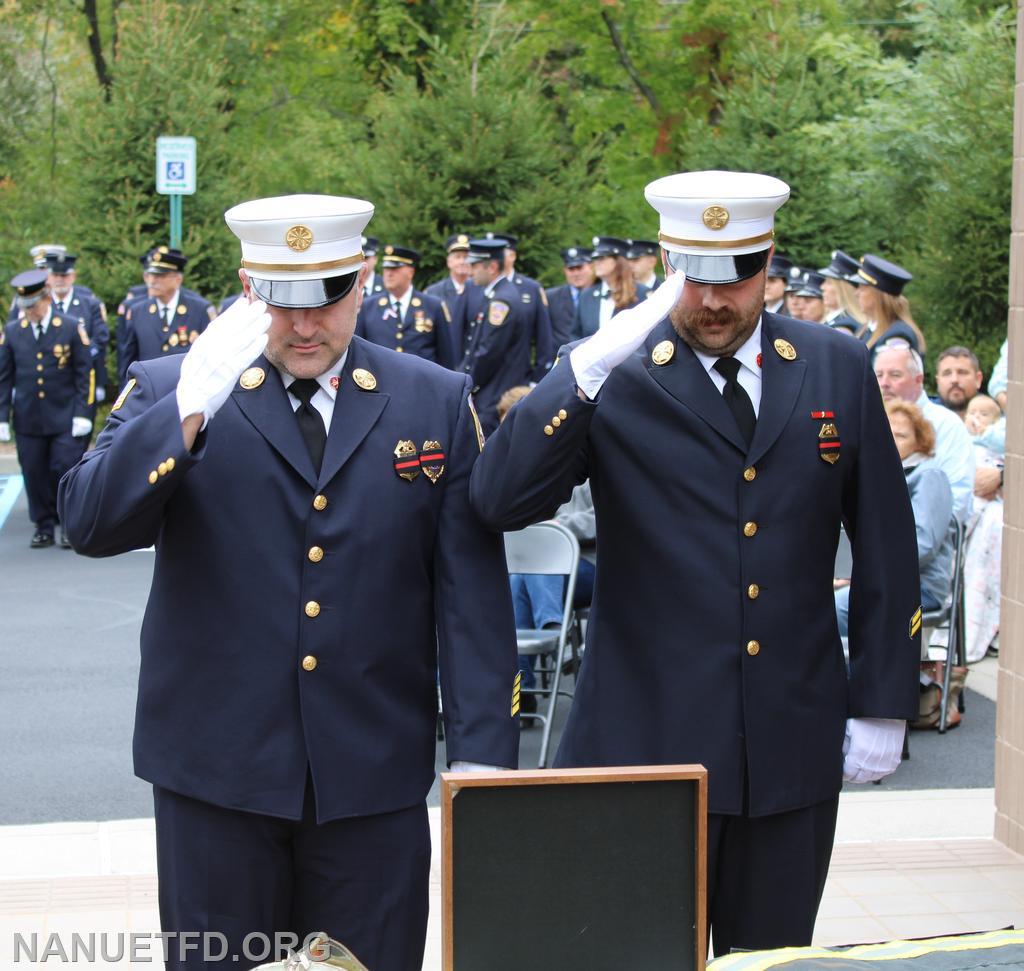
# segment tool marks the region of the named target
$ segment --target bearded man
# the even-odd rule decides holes
[[[869,782],[891,773],[899,763],[906,720],[917,711],[920,608],[915,530],[904,477],[865,346],[827,328],[764,311],[765,277],[772,251],[774,213],[790,195],[786,184],[763,174],[700,172],[668,176],[647,186],[646,197],[661,216],[660,242],[667,279],[653,295],[562,355],[550,374],[510,412],[477,461],[470,484],[473,507],[492,529],[512,530],[549,517],[588,476],[595,502],[599,551],[593,608],[574,702],[556,759],[557,766],[702,763],[708,770],[707,913],[716,953],[809,944],[828,866],[842,781]],[[850,534],[856,579],[847,671],[833,607],[832,578],[841,522]]]

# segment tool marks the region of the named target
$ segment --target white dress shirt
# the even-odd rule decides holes
[[[405,320],[412,297],[413,289],[411,285],[401,297],[397,298],[394,295],[389,293],[389,299],[393,304],[397,304],[401,321]]]
[[[337,389],[332,386],[331,379],[340,376],[347,358],[348,348],[342,356],[329,370],[318,376],[316,380],[320,387],[310,400],[311,405],[319,412],[324,421],[325,429],[329,432],[331,425],[337,393]],[[286,389],[297,379],[292,375],[278,370]],[[293,411],[297,411],[301,405],[301,401],[289,391],[288,395]]]
[[[615,311],[614,299],[611,293],[610,289],[606,283],[601,283],[599,314],[599,329],[607,325],[611,320]]]
[[[52,317],[52,305],[47,307],[46,316],[40,321],[32,324],[34,337],[37,339],[46,333]]]
[[[165,319],[164,312],[165,309],[169,310],[170,312],[166,319],[168,323],[173,323],[175,318],[175,312],[179,301],[180,291],[176,290],[169,302],[165,304],[158,299],[156,300],[157,312],[162,321]]]
[[[761,352],[761,320],[759,319],[754,331],[748,339],[733,355],[741,364],[736,379],[746,392],[751,401],[755,415],[759,415],[762,381],[761,368],[756,360]],[[695,354],[708,373],[720,394],[724,391],[727,379],[713,367],[720,357],[711,356],[695,350]]]

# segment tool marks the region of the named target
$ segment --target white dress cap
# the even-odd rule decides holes
[[[790,187],[779,179],[763,174],[722,171],[702,171],[674,174],[656,180],[645,187],[645,198],[660,215],[659,240],[663,248],[671,253],[691,254],[699,256],[735,256],[767,249],[772,243],[775,211],[790,197]]]
[[[375,210],[370,202],[356,198],[305,194],[298,194],[247,201],[225,212],[225,222],[241,242],[242,255],[241,264],[250,277],[270,281],[291,282],[332,278],[357,272],[363,264],[362,235]]]

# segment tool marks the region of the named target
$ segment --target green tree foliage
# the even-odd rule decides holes
[[[977,347],[987,367],[1005,331],[1015,27],[1011,5],[992,0],[696,0],[647,4],[625,0],[237,0],[229,4],[158,3],[151,0],[0,0],[0,279],[25,268],[27,246],[53,239],[82,255],[82,278],[113,303],[138,275],[137,254],[167,237],[167,202],[153,193],[153,141],[159,134],[192,134],[199,143],[199,192],[183,203],[190,283],[214,299],[236,287],[237,243],[223,225],[222,210],[241,199],[293,191],[363,195],[375,202],[374,235],[420,248],[427,256],[423,278],[442,272],[442,240],[452,230],[506,229],[523,237],[523,268],[553,283],[560,279],[557,248],[601,234],[652,238],[658,221],[641,196],[646,182],[673,171],[709,167],[772,172],[792,184],[792,198],[778,216],[780,248],[804,265],[823,265],[832,249],[881,253],[907,266],[916,276],[907,293],[934,350],[956,339]]]

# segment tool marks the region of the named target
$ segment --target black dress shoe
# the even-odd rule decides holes
[[[35,549],[48,547],[54,545],[54,538],[52,533],[46,533],[38,530],[34,535],[29,547]]]
[[[62,549],[71,549],[72,546],[66,535],[62,529],[60,536],[60,545]]]

